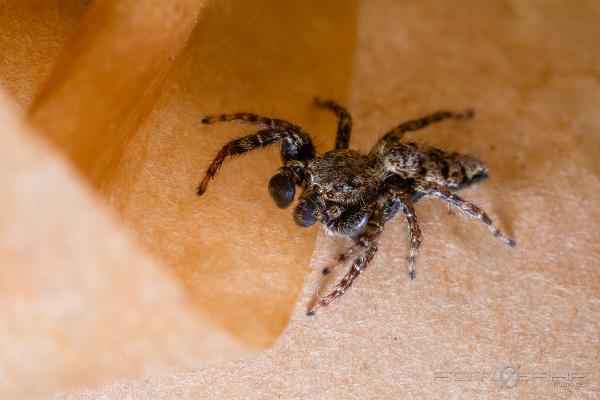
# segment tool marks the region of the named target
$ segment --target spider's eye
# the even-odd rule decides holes
[[[332,192],[328,192],[327,191],[326,196],[328,199],[332,199],[334,197],[334,193]]]
[[[323,192],[322,188],[318,185],[317,186],[316,184],[312,186],[312,188],[313,192],[319,195],[321,195]]]

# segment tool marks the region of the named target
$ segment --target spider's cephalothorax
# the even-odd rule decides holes
[[[382,136],[367,155],[348,149],[352,120],[347,110],[331,100],[316,99],[316,106],[333,111],[339,117],[335,150],[317,156],[311,137],[300,127],[284,120],[268,118],[249,113],[238,113],[203,118],[203,124],[238,120],[255,124],[262,129],[254,134],[236,139],[226,144],[213,160],[197,190],[199,196],[205,192],[207,186],[226,158],[280,142],[283,165],[269,181],[269,191],[278,208],[286,208],[293,202],[297,187],[302,189],[294,213],[294,219],[300,226],[307,227],[320,221],[330,233],[351,236],[356,243],[342,254],[328,267],[323,270],[324,275],[347,261],[352,261],[352,267],[331,293],[320,300],[307,312],[312,316],[317,308],[327,306],[330,302],[344,294],[356,278],[367,266],[377,251],[377,244],[385,223],[401,210],[407,221],[410,243],[407,259],[408,273],[411,279],[415,278],[414,262],[422,237],[412,204],[424,196],[437,198],[480,220],[497,237],[514,248],[516,243],[495,226],[485,212],[453,192],[487,177],[488,171],[484,163],[476,157],[437,149],[400,141],[406,132],[417,130],[444,119],[467,119],[474,115],[470,110],[460,113],[442,111],[400,124]]]

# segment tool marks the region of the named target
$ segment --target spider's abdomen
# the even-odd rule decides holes
[[[401,143],[397,142],[392,145],[388,144],[379,149],[386,173],[393,173],[406,180],[413,180],[417,182],[433,182],[447,187],[453,190],[461,189],[483,179],[488,176],[488,170],[484,162],[475,156],[444,151],[439,149],[424,146],[414,143]]]

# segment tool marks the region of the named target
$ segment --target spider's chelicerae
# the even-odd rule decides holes
[[[442,111],[400,124],[382,136],[367,155],[348,149],[352,120],[347,110],[333,101],[316,99],[316,106],[333,111],[338,117],[337,135],[335,149],[318,156],[311,138],[301,127],[284,120],[265,117],[250,113],[239,113],[205,117],[201,122],[208,124],[223,121],[242,121],[261,127],[258,132],[228,142],[217,154],[197,189],[197,193],[200,197],[227,157],[237,156],[249,151],[280,142],[283,165],[271,179],[268,186],[270,194],[278,207],[285,208],[292,204],[298,186],[302,191],[294,211],[294,219],[302,228],[321,222],[330,233],[349,236],[356,242],[322,272],[326,274],[347,261],[352,261],[351,268],[330,294],[319,300],[306,314],[313,315],[318,308],[323,307],[344,294],[373,258],[377,250],[378,240],[386,224],[400,209],[406,218],[410,239],[410,247],[406,258],[409,278],[415,279],[414,263],[422,238],[413,204],[423,197],[437,198],[480,220],[495,236],[513,248],[516,243],[495,226],[483,210],[453,192],[488,177],[488,170],[485,164],[475,156],[445,151],[402,140],[405,133],[418,130],[445,119],[469,119],[475,114],[470,110],[458,113]]]

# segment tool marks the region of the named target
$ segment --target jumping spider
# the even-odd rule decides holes
[[[302,189],[294,214],[295,222],[303,228],[320,221],[330,233],[349,236],[355,240],[354,245],[341,255],[322,272],[326,274],[347,261],[353,261],[351,268],[331,293],[317,302],[306,314],[311,315],[345,293],[375,255],[379,238],[386,224],[400,209],[406,218],[410,239],[410,248],[406,257],[409,277],[415,279],[414,262],[422,239],[413,204],[424,196],[437,198],[478,219],[487,226],[493,235],[512,247],[516,246],[515,242],[494,225],[486,213],[474,204],[453,193],[487,177],[488,170],[483,161],[474,156],[445,151],[413,143],[401,141],[406,132],[415,131],[445,119],[470,119],[475,114],[470,109],[460,113],[442,111],[400,124],[382,136],[367,155],[348,149],[352,120],[347,110],[333,101],[316,99],[315,104],[320,108],[334,112],[338,118],[337,136],[334,150],[318,156],[311,138],[302,128],[284,120],[269,118],[250,113],[239,113],[204,117],[203,124],[237,120],[258,125],[261,129],[256,133],[230,141],[217,154],[197,189],[198,196],[202,195],[226,158],[240,155],[246,152],[280,142],[283,165],[271,179],[268,186],[270,194],[278,207],[285,208],[291,204],[296,194],[296,185]]]

